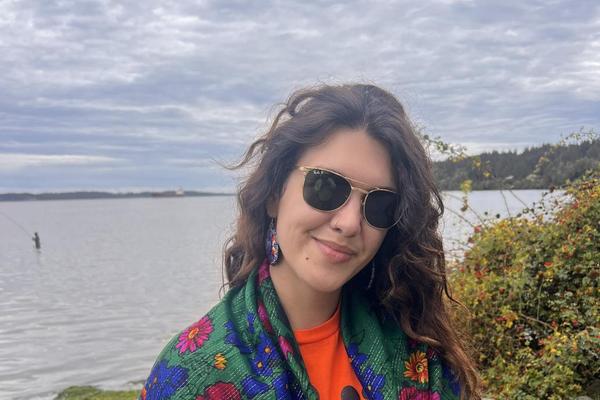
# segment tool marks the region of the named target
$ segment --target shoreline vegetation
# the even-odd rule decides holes
[[[501,190],[552,189],[581,178],[585,172],[600,167],[600,141],[593,132],[581,132],[571,136],[581,135],[585,138],[575,143],[564,142],[553,145],[547,144],[525,149],[521,154],[514,151],[504,152],[488,152],[475,156],[467,156],[462,148],[456,149],[436,139],[424,137],[426,143],[449,156],[448,160],[433,162],[433,170],[439,189],[444,191],[463,190],[464,182],[469,181],[471,190]],[[233,196],[235,193],[197,191],[193,190],[185,191],[180,189],[176,190],[132,192],[80,191],[41,193],[0,193],[0,201],[23,201],[91,199],[144,198],[184,197],[207,196]]]
[[[457,326],[463,326],[471,341],[473,354],[479,363],[486,395],[495,399],[514,398],[525,400],[546,399],[555,400],[572,398],[591,399],[600,398],[600,293],[600,168],[595,168],[580,179],[562,187],[567,195],[554,199],[546,206],[531,208],[514,217],[487,221],[475,226],[468,241],[469,245],[462,258],[449,265],[449,278],[454,297],[467,308],[455,307]]]

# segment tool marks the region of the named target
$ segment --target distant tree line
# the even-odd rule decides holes
[[[519,154],[515,151],[504,152],[492,151],[475,156],[451,159],[434,163],[433,170],[440,189],[445,190],[459,190],[464,181],[471,181],[472,190],[501,189],[546,189],[563,185],[567,182],[576,180],[600,164],[600,140],[588,140],[576,144],[558,145],[552,145],[548,144],[537,147],[528,148]]]

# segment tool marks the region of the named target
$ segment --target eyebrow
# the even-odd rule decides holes
[[[397,189],[394,188],[389,186],[384,185],[382,186],[378,185],[376,186],[372,186],[369,184],[365,182],[348,177],[348,176],[341,172],[335,169],[328,167],[317,166],[311,168],[315,168],[329,171],[334,172],[340,175],[353,182],[359,183],[367,188],[369,188],[365,190],[382,189],[386,189],[397,193]]]

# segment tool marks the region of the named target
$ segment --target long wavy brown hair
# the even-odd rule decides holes
[[[376,270],[375,281],[367,295],[380,311],[393,317],[409,337],[427,344],[438,350],[457,376],[461,387],[461,399],[480,399],[478,374],[473,361],[468,355],[460,335],[453,326],[448,307],[449,301],[456,303],[449,294],[443,245],[438,229],[438,223],[443,212],[443,204],[432,175],[431,163],[402,105],[393,95],[376,86],[364,84],[353,84],[336,86],[326,85],[300,90],[292,94],[276,115],[268,131],[251,144],[239,163],[228,168],[235,169],[250,167],[252,172],[241,182],[237,196],[239,214],[234,235],[224,244],[224,266],[229,287],[236,287],[244,284],[249,275],[265,258],[264,242],[270,218],[266,215],[268,200],[281,196],[286,180],[304,151],[323,142],[327,136],[340,128],[363,129],[389,150],[396,187],[400,188],[401,200],[398,212],[401,221],[388,231],[375,257]],[[366,267],[347,284],[365,289],[369,276]]]

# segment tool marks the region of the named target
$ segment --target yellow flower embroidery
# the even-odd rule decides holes
[[[427,359],[425,353],[417,351],[411,355],[408,362],[406,360],[405,365],[406,371],[404,372],[404,376],[420,383],[426,383],[428,380],[428,364]]]
[[[214,366],[218,369],[222,370],[226,367],[227,361],[227,360],[223,354],[221,353],[219,353],[214,356],[215,363],[214,361]]]

